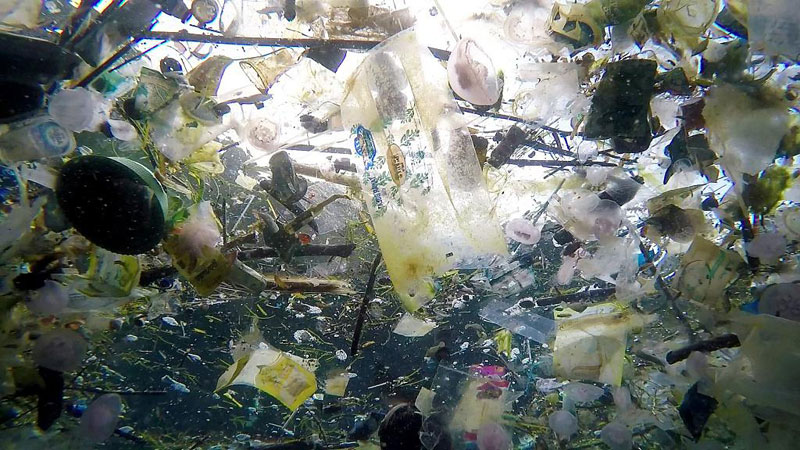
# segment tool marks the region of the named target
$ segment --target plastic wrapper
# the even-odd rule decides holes
[[[219,391],[233,385],[245,385],[255,387],[274,397],[292,411],[296,410],[304,401],[313,395],[317,388],[316,380],[313,374],[304,364],[302,359],[268,347],[258,349],[239,359],[224,372],[218,380],[215,391]]]
[[[505,368],[498,366],[473,365],[465,372],[442,366],[438,370],[429,390],[422,390],[417,400],[427,412],[420,439],[426,448],[433,449],[436,442],[446,440],[438,434],[449,432],[454,443],[466,443],[473,446],[478,439],[479,431],[484,425],[502,423],[503,415],[518,396],[515,392],[509,390],[510,385]],[[443,430],[439,422],[448,420]]]
[[[120,255],[97,247],[90,256],[88,269],[86,273],[75,280],[75,288],[80,292],[91,297],[124,297],[130,295],[132,289],[138,285],[141,272],[138,256],[126,255]]]
[[[558,328],[554,344],[553,363],[556,375],[569,379],[593,380],[616,386],[621,384],[629,321],[629,316],[621,311],[613,304],[594,305],[579,313],[569,310],[556,311],[556,316]]]
[[[390,277],[406,309],[413,311],[432,298],[434,292],[433,279],[463,262],[495,254],[506,254],[506,247],[502,232],[492,212],[488,194],[471,140],[447,86],[446,74],[426,49],[418,44],[413,31],[407,31],[391,38],[371,51],[356,72],[342,103],[342,120],[353,131],[356,153],[364,160],[362,182],[369,210]]]
[[[152,127],[151,136],[158,150],[165,156],[174,162],[182,160],[204,145],[208,143],[225,131],[231,128],[233,124],[223,121],[213,110],[215,103],[192,92],[188,92],[181,95],[179,101],[174,101],[154,115],[150,123]]]
[[[217,221],[209,204],[205,202],[194,206],[189,218],[185,221],[164,240],[164,248],[173,259],[173,264],[182,275],[186,277],[201,296],[210,295],[222,281],[227,278],[235,259],[235,254],[224,254],[214,246],[219,240],[220,234],[217,227]]]
[[[420,337],[427,334],[436,327],[436,322],[418,319],[409,313],[405,313],[392,332],[407,337]]]

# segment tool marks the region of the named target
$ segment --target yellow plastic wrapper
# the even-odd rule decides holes
[[[254,387],[267,393],[275,398],[291,410],[295,410],[317,390],[315,375],[295,359],[300,359],[271,348],[260,348],[242,357],[233,364],[219,377],[215,393],[232,385],[245,385]]]
[[[124,297],[129,295],[134,287],[138,285],[141,272],[139,261],[136,256],[118,254],[96,247],[94,251],[90,256],[88,272],[76,280],[76,290],[90,297]]]
[[[616,386],[621,384],[628,329],[630,327],[628,315],[622,312],[618,306],[609,303],[590,307],[580,313],[567,309],[557,310],[556,317],[558,326],[554,346],[553,361],[555,374],[561,378],[597,381]]]
[[[235,259],[235,254],[223,254],[215,245],[219,238],[218,222],[208,202],[203,202],[192,207],[189,218],[179,225],[164,241],[164,249],[172,258],[173,265],[181,275],[188,279],[200,296],[206,296],[211,294],[221,282],[225,280],[230,272]]]
[[[396,35],[372,50],[350,80],[342,105],[342,122],[351,129],[356,153],[363,158],[361,180],[367,205],[391,280],[406,309],[413,312],[431,299],[434,293],[433,279],[454,268],[477,264],[495,254],[506,254],[506,244],[498,222],[493,212],[485,182],[469,132],[448,87],[446,71],[417,40],[413,29]]]
[[[277,361],[269,365],[261,367],[256,378],[256,387],[274,397],[291,410],[295,410],[317,390],[316,381],[314,375],[295,362],[284,355],[280,354]]]

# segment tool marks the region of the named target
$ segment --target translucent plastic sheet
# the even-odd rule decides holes
[[[342,115],[345,125],[352,130],[356,151],[363,160],[363,189],[392,282],[408,310],[416,310],[433,297],[433,277],[458,266],[462,262],[506,252],[502,231],[493,214],[473,145],[446,84],[445,73],[427,49],[418,44],[412,30],[394,36],[370,52],[355,74],[342,104]]]

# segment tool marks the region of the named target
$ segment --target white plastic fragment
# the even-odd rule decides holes
[[[768,232],[758,234],[747,246],[748,254],[759,259],[765,263],[772,263],[777,262],[779,258],[785,254],[787,245],[787,241],[781,234]]]
[[[564,386],[564,394],[576,403],[590,403],[596,400],[602,396],[605,391],[601,388],[590,384],[575,382]]]
[[[176,327],[180,326],[180,325],[175,318],[168,316],[164,316],[163,318],[162,316],[162,321],[166,324],[170,326]]]
[[[425,335],[435,328],[437,324],[432,321],[418,319],[409,313],[406,313],[400,320],[395,327],[393,333],[408,337],[420,337]]]
[[[182,383],[175,380],[168,375],[165,375],[161,378],[162,382],[169,384],[170,389],[182,393],[190,393],[190,391],[186,385]]]
[[[102,96],[85,88],[79,87],[78,88],[60,91],[54,94],[50,99],[48,107],[48,112],[59,124],[68,129],[75,132],[95,130],[104,120],[105,110],[106,106],[103,101]]]
[[[117,139],[124,141],[133,141],[138,138],[138,134],[136,128],[128,122],[124,120],[109,119],[108,121],[109,127],[113,136]]]

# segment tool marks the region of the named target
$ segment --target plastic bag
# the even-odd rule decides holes
[[[492,211],[487,190],[472,142],[447,85],[446,74],[427,49],[418,44],[415,33],[411,30],[396,35],[371,51],[350,82],[342,104],[342,120],[353,132],[356,153],[363,158],[362,183],[375,230],[390,277],[406,309],[415,311],[434,295],[433,278],[468,260],[474,260],[492,254],[507,254],[502,231]]]

